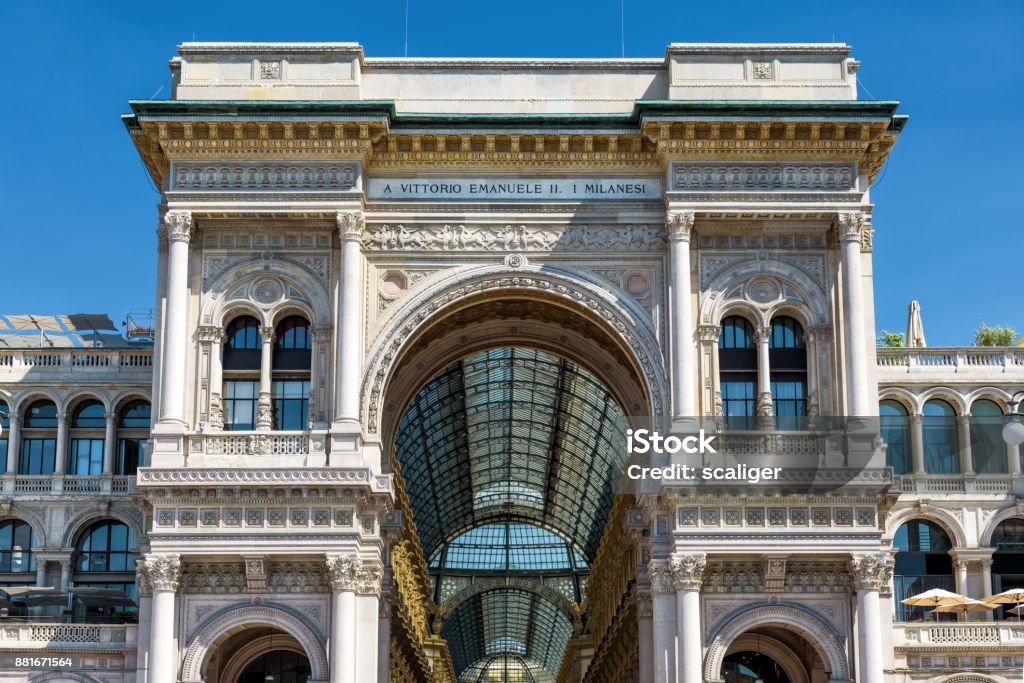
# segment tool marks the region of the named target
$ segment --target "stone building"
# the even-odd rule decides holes
[[[365,57],[359,44],[185,43],[171,62],[171,99],[134,101],[123,121],[160,193],[155,344],[0,348],[0,413],[5,413],[0,568],[5,586],[51,586],[72,606],[18,607],[14,594],[0,630],[0,680],[166,683],[443,681],[447,682],[872,683],[1020,681],[1024,660],[1024,629],[1005,608],[969,620],[938,619],[899,600],[935,586],[978,598],[1024,584],[1024,489],[1020,451],[999,437],[1024,398],[1024,348],[875,348],[871,186],[907,120],[894,102],[858,99],[857,62],[843,44],[674,44],[658,59],[402,59]],[[706,424],[735,452],[768,463],[798,457],[839,466],[863,455],[857,474],[825,492],[773,486],[752,490],[664,481],[622,485],[627,427],[679,434]],[[133,603],[116,610],[80,587],[121,591]],[[26,653],[75,661],[27,670]]]

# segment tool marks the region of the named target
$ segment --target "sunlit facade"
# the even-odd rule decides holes
[[[858,99],[856,61],[845,44],[673,44],[658,59],[372,59],[356,44],[185,43],[171,62],[172,98],[131,102],[123,123],[160,192],[154,340],[37,343],[0,315],[0,454],[7,455],[0,523],[0,582],[7,587],[0,627],[0,681],[70,680],[85,683],[581,683],[1010,683],[1024,670],[1024,630],[1010,604],[963,618],[900,602],[933,587],[977,598],[1024,585],[1023,454],[1001,438],[1003,424],[1024,412],[1024,348],[875,348],[871,187],[907,120],[894,102]],[[626,434],[631,427],[683,435],[696,424],[711,430],[734,453],[766,463],[812,458],[826,476],[861,461],[857,475],[825,493],[787,481],[756,489],[628,480]],[[24,652],[74,658],[74,665],[28,672],[13,659]]]

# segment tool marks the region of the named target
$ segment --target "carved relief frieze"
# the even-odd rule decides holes
[[[673,189],[677,191],[722,191],[735,192],[796,191],[819,192],[849,191],[856,188],[857,166],[853,163],[778,164],[764,163],[675,163],[672,170]]]
[[[203,289],[207,292],[213,282],[224,273],[235,266],[243,263],[264,261],[271,260],[268,253],[252,251],[246,252],[239,252],[205,251],[203,255],[202,273]],[[273,252],[273,260],[285,263],[297,264],[323,281],[329,278],[331,257],[329,250],[325,250],[321,253],[315,254],[303,253]],[[237,292],[232,291],[229,296],[244,293],[241,289]],[[290,296],[295,292],[289,291]]]
[[[715,278],[741,263],[754,260],[769,260],[759,258],[759,252],[743,251],[730,251],[729,253],[701,250],[699,258],[700,286],[702,291],[707,290]],[[772,252],[767,255],[770,259],[790,265],[797,268],[811,278],[824,292],[827,288],[827,270],[825,254],[802,254],[798,252]]]
[[[647,224],[627,225],[610,224],[537,226],[533,225],[433,225],[373,224],[368,227],[363,237],[363,247],[369,251],[546,251],[567,249],[576,250],[594,249],[624,251],[662,251],[666,246],[663,226]]]
[[[712,561],[707,563],[702,591],[709,593],[755,593],[764,591],[763,569],[759,562],[734,562]]]
[[[784,592],[791,593],[847,593],[850,589],[850,576],[845,563],[837,561],[798,561],[791,560],[787,562],[784,586]]]
[[[356,164],[283,162],[274,164],[237,162],[233,163],[204,163],[172,162],[170,192],[291,192],[330,191],[337,192],[353,190],[359,171]]]

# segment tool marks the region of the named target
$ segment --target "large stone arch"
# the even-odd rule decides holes
[[[775,626],[795,632],[805,638],[819,653],[827,664],[834,680],[851,680],[849,661],[842,640],[825,620],[807,608],[787,605],[768,605],[743,610],[733,616],[708,639],[704,671],[705,680],[718,680],[724,658],[731,644],[744,633],[760,626]]]
[[[986,524],[979,538],[979,546],[984,547],[990,547],[992,542],[992,537],[997,527],[1003,522],[1009,519],[1016,518],[1024,518],[1024,504],[1016,503],[1007,506],[998,510],[995,514]]]
[[[999,677],[977,673],[959,673],[945,676],[934,679],[934,683],[1003,683],[1006,679]]]
[[[809,677],[804,664],[794,652],[781,641],[766,635],[760,635],[742,634],[735,639],[726,652],[726,656],[735,652],[748,651],[754,651],[768,656],[775,660],[785,671],[791,683],[809,683]]]
[[[886,520],[885,537],[891,542],[899,528],[905,523],[917,518],[928,520],[939,524],[949,535],[956,548],[964,548],[969,547],[966,533],[961,522],[945,509],[929,505],[917,505],[892,512]]]
[[[38,674],[27,679],[31,683],[41,683],[45,682],[58,683],[65,683],[69,681],[77,683],[106,683],[101,679],[88,674],[80,673],[74,673],[63,671],[52,671],[50,672]]]
[[[219,673],[219,679],[227,683],[234,683],[245,668],[257,657],[266,652],[283,650],[303,655],[308,657],[302,645],[290,635],[272,634],[257,638],[245,644],[224,663]]]
[[[248,260],[229,266],[204,287],[200,307],[200,320],[203,325],[224,326],[226,314],[234,310],[260,311],[261,324],[272,325],[274,311],[285,303],[309,312],[311,325],[328,325],[332,323],[331,297],[323,278],[307,266],[282,257],[278,258]]]
[[[282,606],[238,606],[229,608],[211,617],[192,639],[186,650],[182,665],[180,680],[184,683],[197,683],[203,681],[203,669],[211,650],[222,637],[254,626],[272,626],[290,634],[302,647],[311,667],[311,680],[328,680],[328,661],[323,642],[315,630],[300,616]]]
[[[614,393],[623,382],[609,381],[612,353],[620,355],[629,368],[618,373],[620,377],[628,373],[642,388],[643,397],[630,400],[616,395],[629,415],[652,415],[656,427],[662,428],[667,420],[667,379],[662,352],[645,311],[627,295],[611,291],[609,285],[580,270],[546,265],[541,267],[507,259],[512,265],[469,266],[448,271],[420,285],[422,289],[395,310],[378,331],[370,352],[362,386],[362,418],[368,435],[386,434],[384,402],[389,384],[423,334],[459,311],[486,303],[499,305],[504,299],[531,302],[559,310],[600,332],[609,349],[598,364],[594,357],[574,356],[574,349],[549,343],[547,350],[569,357],[595,373]],[[431,367],[417,367],[417,374],[425,381],[447,364],[448,360]],[[527,340],[528,325],[524,322],[522,339]],[[463,352],[479,350],[467,344]],[[415,391],[406,391],[410,400]]]
[[[777,312],[793,315],[807,328],[820,327],[830,324],[829,298],[812,276],[797,266],[774,259],[751,259],[733,264],[711,279],[702,289],[699,307],[699,325],[718,325],[726,311],[742,305],[759,311],[759,324],[766,325]],[[769,291],[764,287],[751,289],[762,280],[776,287],[777,291]]]

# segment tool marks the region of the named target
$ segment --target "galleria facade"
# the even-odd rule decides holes
[[[843,44],[672,44],[659,59],[399,59],[366,57],[357,44],[186,43],[171,61],[173,96],[133,102],[123,122],[161,195],[157,222],[157,297],[153,343],[66,343],[0,330],[0,453],[7,453],[0,512],[0,580],[9,592],[0,615],[0,680],[126,683],[409,683],[672,683],[1020,682],[1024,663],[1024,625],[1005,609],[949,620],[903,604],[901,598],[936,587],[978,598],[1024,584],[1024,481],[1021,451],[998,436],[1024,398],[1024,348],[875,348],[872,188],[907,120],[894,102],[857,99],[857,62]],[[780,482],[758,488],[623,479],[627,427],[682,433],[706,425],[741,459],[766,465],[810,458],[821,473],[847,472],[841,483],[821,489]],[[32,668],[22,662],[29,655],[73,662]],[[31,586],[69,597],[65,608]]]

